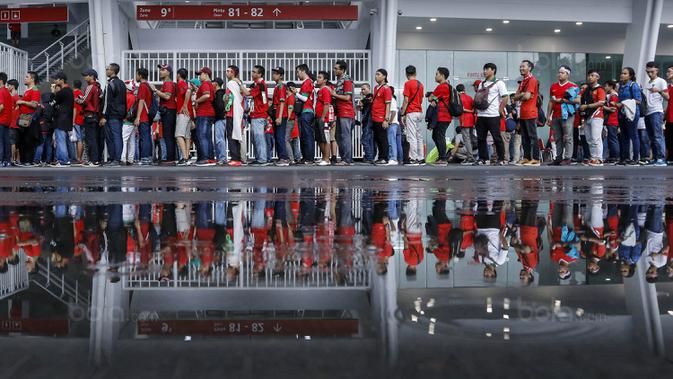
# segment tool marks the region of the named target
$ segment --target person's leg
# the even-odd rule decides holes
[[[420,134],[419,136],[418,123],[417,112],[412,113],[408,113],[406,116],[405,124],[405,132],[407,139],[409,143],[409,158],[412,162],[417,161],[422,159],[422,152],[418,149]]]
[[[273,134],[265,133],[264,135],[266,147],[266,151],[267,153],[266,155],[269,162],[271,161],[273,156],[274,142],[274,138]]]
[[[488,126],[486,122],[486,118],[477,118],[476,128],[478,144],[478,153],[480,161],[489,161],[489,155],[487,141],[488,130]]]
[[[463,143],[468,154],[467,160],[471,161],[472,160],[474,159],[474,153],[472,143],[472,128],[463,127],[462,129],[461,127],[461,134],[463,142]]]
[[[144,122],[139,124],[140,146],[140,155],[141,163],[146,163],[152,160],[152,149],[151,124],[148,122]]]
[[[665,139],[666,159],[668,162],[673,161],[673,123],[667,122],[669,123],[666,123],[665,135]]]
[[[276,125],[274,132],[275,145],[277,152],[278,158],[284,161],[290,160],[289,159],[285,137],[286,137],[287,122],[287,118],[283,118],[280,125]]]
[[[166,111],[162,117],[163,131],[163,139],[165,147],[162,151],[165,151],[166,161],[171,162],[176,160],[175,132],[176,122],[176,110],[166,110]]]
[[[517,162],[521,160],[522,150],[522,137],[520,132],[513,132],[512,135],[511,147],[510,152],[511,150],[512,160],[513,162]]]
[[[375,158],[376,154],[374,145],[373,124],[370,120],[366,123],[362,123],[362,131],[361,142],[363,146],[364,154],[364,160],[368,162],[373,162]]]
[[[215,141],[215,159],[219,162],[225,162],[227,157],[226,138],[226,120],[216,120],[214,127]]]
[[[500,160],[510,161],[510,144],[512,136],[509,132],[506,131],[502,132],[502,131],[498,134],[500,134],[502,140],[503,146],[503,155],[504,159],[498,159]],[[496,148],[497,150],[497,145]]]
[[[386,134],[388,145],[389,152],[389,156],[390,160],[397,160],[397,149],[396,136],[398,124],[391,124],[386,130]]]
[[[632,143],[633,155],[633,159],[636,163],[641,159],[640,148],[641,147],[639,135],[637,127],[638,125],[638,121],[639,120],[635,119],[629,123],[627,120],[628,126],[629,137]]]
[[[438,161],[447,161],[447,157],[448,153],[446,142],[446,132],[450,123],[446,122],[439,122],[433,131],[433,139],[437,147],[439,155],[438,156]]]
[[[288,160],[293,160],[295,155],[292,145],[292,129],[293,131],[295,121],[286,121],[285,133],[284,138],[285,150],[285,154]]]
[[[650,141],[648,137],[648,134],[646,129],[637,129],[637,133],[640,143],[640,155],[641,159],[649,159],[650,157]]]
[[[233,161],[241,162],[242,160],[240,146],[240,141],[234,139],[233,134],[234,127],[233,122],[233,118],[229,117],[231,118],[227,118],[227,134],[229,151],[230,155],[230,159]]]
[[[650,139],[654,151],[653,156],[655,160],[665,160],[666,156],[665,152],[666,150],[665,143],[665,139],[663,133],[663,118],[664,116],[662,112],[658,112],[652,115],[653,122],[652,135]]]
[[[64,131],[60,129],[54,129],[54,138],[56,150],[56,161],[61,164],[69,164],[69,156],[67,146],[68,142],[68,132]]]
[[[619,117],[619,125],[620,131],[619,135],[620,149],[620,161],[627,161],[631,159],[631,137],[630,137],[628,120],[624,117]]]
[[[257,162],[262,163],[267,163],[267,152],[266,141],[264,131],[266,124],[266,119],[253,119],[251,123],[253,141],[255,158]]]
[[[620,160],[620,144],[618,132],[618,126],[607,126],[608,137],[609,157],[610,160]]]
[[[205,161],[209,159],[208,140],[210,137],[208,134],[208,117],[197,117],[196,126],[197,157],[197,161]]]
[[[491,117],[487,119],[488,129],[492,136],[497,153],[498,161],[505,161],[505,155],[504,142],[501,135],[500,130],[500,117]]]
[[[354,118],[339,118],[338,123],[338,129],[337,131],[339,150],[342,161],[348,163],[353,163],[352,142],[352,131],[354,122]]]
[[[565,146],[563,136],[564,135],[563,128],[563,119],[559,118],[554,118],[552,121],[552,127],[554,139],[555,148],[556,152],[556,161],[560,161],[563,159],[564,147]]]
[[[404,161],[404,152],[402,144],[402,138],[401,127],[402,126],[398,125],[396,136],[397,150],[397,158],[398,162],[403,163]]]
[[[599,118],[592,118],[585,129],[587,142],[589,144],[590,152],[590,156],[592,160],[602,160],[603,154],[602,137],[603,123],[603,119]]]
[[[388,161],[389,157],[388,143],[387,138],[387,131],[383,128],[382,123],[376,122],[373,125],[374,138],[379,152],[378,157],[378,161]]]
[[[47,136],[42,133],[40,133],[40,138],[38,143],[34,151],[34,157],[32,158],[32,162],[36,164],[44,163],[45,159],[45,151],[46,137]]]
[[[311,149],[311,146],[315,141],[313,123],[313,114],[308,112],[306,113],[302,113],[296,121],[299,122],[300,140],[301,152],[305,162],[312,162],[314,158],[313,158],[312,154],[309,158],[309,153]]]
[[[564,145],[564,159],[570,159],[572,158],[574,143],[573,139],[574,119],[575,116],[570,116],[565,120],[563,122],[563,137],[562,142]]]
[[[122,143],[121,139],[122,129],[122,125],[123,123],[121,119],[113,119],[109,121],[112,128],[112,134],[114,146],[114,157],[111,154],[112,160],[119,162],[121,158]],[[151,148],[151,135],[150,137],[150,150]]]
[[[0,164],[3,166],[9,162],[7,156],[9,155],[7,150],[9,143],[9,135],[8,131],[9,127],[6,125],[0,125]]]
[[[532,139],[530,135],[530,131],[528,127],[528,120],[519,120],[519,126],[521,134],[521,142],[523,150],[523,159],[528,160],[532,160],[532,150],[533,146],[532,143]]]

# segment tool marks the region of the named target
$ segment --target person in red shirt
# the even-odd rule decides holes
[[[341,156],[341,161],[337,165],[347,166],[353,164],[352,149],[352,131],[355,120],[355,110],[353,104],[353,95],[354,87],[353,82],[347,74],[348,64],[343,60],[338,60],[333,69],[334,74],[337,80],[336,88],[331,90],[331,95],[336,101],[337,130],[336,131],[338,148]]]
[[[8,82],[8,89],[12,97],[12,119],[10,123],[9,136],[10,143],[11,147],[11,158],[10,162],[13,166],[19,161],[18,152],[16,147],[18,135],[18,127],[17,122],[19,115],[18,109],[16,103],[20,98],[18,91],[19,84],[16,79],[10,79]]]
[[[313,80],[310,75],[309,67],[304,63],[296,67],[296,72],[297,76],[302,82],[300,88],[295,90],[295,94],[296,98],[302,105],[301,115],[299,120],[300,126],[300,139],[302,158],[302,164],[313,164],[315,157],[315,144],[316,140],[314,126],[315,117],[316,117],[313,107],[314,99],[314,87]]]
[[[592,99],[593,103],[589,104],[582,104],[578,110],[585,112],[590,115],[586,122],[585,129],[585,135],[589,145],[591,158],[588,163],[591,166],[603,166],[603,148],[602,135],[604,119],[603,106],[605,105],[606,95],[604,88],[598,82],[600,77],[597,71],[591,70],[587,74],[588,86],[587,90],[591,91]]]
[[[197,74],[199,75],[200,85],[196,94],[196,137],[198,141],[197,145],[197,166],[211,166],[215,165],[213,144],[212,137],[212,126],[214,122],[215,112],[212,102],[215,94],[215,91],[211,81],[212,71],[209,67],[203,67]]]
[[[292,151],[288,140],[286,140],[289,113],[286,102],[287,96],[287,90],[286,86],[283,82],[285,72],[282,67],[277,67],[272,70],[272,78],[276,83],[273,93],[272,100],[273,107],[275,114],[274,127],[274,134],[276,147],[279,160],[277,163],[278,166],[288,166],[291,161],[287,151]]]
[[[607,137],[609,153],[607,163],[614,164],[618,162],[620,157],[620,151],[618,131],[619,126],[618,115],[618,109],[617,105],[619,101],[616,83],[610,80],[605,83],[604,87],[606,94],[606,104],[603,108],[603,113],[609,115],[606,117],[607,133]]]
[[[268,116],[269,103],[267,97],[267,87],[264,80],[265,68],[261,66],[257,65],[253,67],[252,74],[253,83],[250,88],[242,87],[243,94],[253,98],[253,106],[250,112],[251,126],[251,130],[253,137],[256,163],[262,166],[268,166],[271,158],[268,154],[268,150],[265,133],[268,124],[267,120]]]
[[[89,166],[96,166],[101,163],[102,145],[104,139],[103,132],[104,128],[99,126],[99,122],[101,106],[101,86],[97,81],[98,75],[96,71],[92,69],[88,69],[81,73],[83,78],[87,84],[87,86],[81,98],[75,98],[75,103],[82,105],[82,110],[84,133],[86,140],[86,147]]]
[[[668,163],[673,163],[673,83],[673,65],[667,67],[666,73],[666,77],[669,83],[668,87],[669,101],[667,102],[667,106],[665,116],[665,122],[666,126],[665,131],[665,140],[667,159]]]
[[[137,139],[136,141],[137,127],[129,120],[125,120],[122,126],[122,151],[120,163],[122,165],[133,165],[134,161]],[[136,86],[135,81],[131,80],[125,81],[126,89],[126,112],[128,113],[133,105],[136,103],[136,95],[135,97]]]
[[[162,127],[163,127],[163,138],[166,148],[166,163],[173,163],[177,160],[175,156],[176,150],[175,134],[177,110],[177,86],[172,77],[172,66],[168,64],[158,64],[159,73],[159,77],[162,82],[161,91],[153,86],[151,87],[155,94],[159,97],[160,103]]]
[[[392,93],[387,81],[387,71],[384,69],[377,69],[375,76],[375,80],[377,84],[374,89],[372,106],[371,111],[371,116],[374,134],[374,138],[378,149],[378,159],[375,163],[380,165],[382,164],[387,165],[389,156],[389,146],[387,136],[387,129],[389,125],[390,111],[390,106],[392,99]]]
[[[11,155],[11,146],[9,136],[10,123],[11,123],[13,116],[13,101],[10,91],[5,87],[8,80],[7,74],[3,72],[0,72],[0,166],[7,167],[10,165]]]
[[[25,118],[29,115],[33,116],[36,110],[40,105],[41,94],[37,86],[39,83],[39,78],[36,72],[31,71],[27,73],[24,83],[27,89],[24,93],[23,98],[15,103],[19,108],[19,118]],[[40,128],[38,121],[34,117],[28,127],[21,127],[19,130],[19,139],[20,165],[29,167],[33,165],[33,161],[35,157],[35,151],[38,141],[34,136],[39,135],[38,129]]]
[[[573,87],[577,87],[577,85],[569,80],[571,71],[568,66],[562,65],[558,71],[558,82],[553,84],[550,88],[550,99],[547,112],[548,118],[548,124],[553,130],[556,143],[556,161],[553,162],[554,165],[570,165],[573,152],[573,131],[575,115],[570,115],[565,119],[563,118],[561,105],[564,103],[572,103],[574,102],[566,98],[566,91]]]
[[[152,132],[151,128],[153,120],[149,120],[149,110],[152,105],[153,97],[153,92],[148,82],[148,70],[144,68],[139,68],[136,72],[136,82],[140,83],[137,92],[137,103],[136,108],[137,110],[135,119],[133,123],[138,128],[139,134],[140,165],[152,165]]]
[[[330,128],[329,109],[332,101],[331,92],[328,86],[329,74],[324,71],[319,71],[316,82],[319,88],[316,101],[315,108],[317,124],[316,132],[316,140],[319,144],[320,149],[322,154],[322,158],[318,165],[323,166],[330,165],[330,160],[331,155],[329,130]]]
[[[514,249],[522,266],[519,277],[524,286],[530,285],[533,281],[533,272],[537,267],[539,260],[539,229],[537,225],[537,217],[538,201],[530,201],[524,200],[522,203],[521,212],[519,216],[519,224],[516,228],[518,233],[512,237],[510,244]]]
[[[76,101],[74,103],[74,117],[73,128],[74,150],[70,157],[71,161],[74,161],[81,165],[84,146],[82,136],[82,130],[84,126],[84,118],[82,112],[82,105]],[[81,99],[84,94],[81,89],[83,83],[79,80],[74,80],[73,84],[74,88],[73,93],[75,99]]]
[[[299,139],[300,134],[299,127],[299,123],[296,118],[296,115],[294,111],[296,102],[296,96],[294,92],[297,86],[294,82],[287,82],[287,93],[286,104],[288,111],[288,122],[286,132],[286,137],[289,159],[296,164],[301,161],[301,149]]]
[[[419,165],[423,161],[424,155],[424,138],[421,132],[421,121],[423,120],[422,105],[424,90],[423,84],[417,78],[416,66],[410,65],[405,68],[407,80],[404,85],[403,95],[404,97],[400,110],[402,125],[409,144],[409,157],[410,165],[415,166]]]
[[[447,165],[446,132],[452,119],[448,109],[450,101],[451,89],[448,80],[450,72],[446,67],[438,67],[435,76],[435,80],[438,84],[430,97],[431,106],[437,107],[438,120],[437,124],[432,131],[432,138],[438,151],[439,155],[436,165]]]
[[[191,138],[191,132],[192,120],[195,114],[192,103],[192,91],[187,79],[188,73],[186,69],[182,68],[177,71],[177,92],[176,107],[177,111],[175,133],[175,139],[181,155],[180,159],[177,164],[180,166],[184,166],[188,164],[190,155],[189,150]]]
[[[457,84],[456,90],[459,94],[463,108],[463,114],[461,115],[459,120],[460,124],[460,132],[468,157],[463,163],[466,165],[470,165],[474,163],[474,152],[472,144],[472,139],[475,122],[474,101],[472,97],[466,93],[465,85],[461,84]]]
[[[528,60],[523,60],[520,65],[519,70],[522,77],[523,78],[512,100],[520,102],[519,121],[519,127],[521,135],[523,148],[523,159],[518,162],[518,164],[528,166],[540,166],[540,153],[537,141],[537,128],[538,108],[537,104],[539,93],[539,83],[536,77],[532,73],[535,64]]]

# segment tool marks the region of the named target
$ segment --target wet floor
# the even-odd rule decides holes
[[[254,170],[244,171],[132,170],[120,173],[86,170],[14,172],[1,178],[0,215],[0,346],[3,351],[0,370],[11,377],[74,376],[80,377],[289,376],[337,377],[436,377],[477,375],[566,377],[580,373],[584,377],[665,376],[673,369],[673,230],[673,193],[668,170],[562,170],[558,172],[507,169],[490,172],[471,170],[377,170],[358,168],[354,170]]]

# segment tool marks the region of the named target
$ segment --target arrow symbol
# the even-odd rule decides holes
[[[273,11],[274,14],[277,18],[279,14],[282,13],[280,9],[276,8]]]
[[[273,328],[274,331],[278,333],[279,332],[283,329],[282,328],[278,323],[276,323]]]

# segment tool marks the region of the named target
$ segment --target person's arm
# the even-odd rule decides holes
[[[203,103],[210,100],[211,98],[211,96],[210,91],[204,91],[203,95],[200,97],[196,99],[196,103],[199,104]]]
[[[550,99],[548,103],[547,112],[546,114],[548,119],[547,123],[550,127],[552,124],[552,115],[553,117],[552,111],[554,103],[554,98],[552,97],[550,97]]]
[[[27,101],[23,100],[19,100],[15,103],[18,105],[22,105],[31,108],[36,109],[38,106],[38,101],[33,100]]]
[[[139,99],[136,113],[136,117],[134,121],[134,124],[136,127],[139,126],[140,122],[141,114],[142,116],[142,111],[146,105],[145,101],[143,99]]]
[[[170,100],[170,99],[172,96],[172,92],[163,92],[155,87],[154,85],[150,85],[150,87],[155,94],[161,99],[166,100]]]
[[[390,119],[391,105],[390,101],[389,100],[386,104],[386,108],[385,113],[383,124],[384,129],[387,129],[389,125],[388,120]]]
[[[279,108],[277,113],[276,124],[279,125],[282,123],[283,114],[285,109],[286,103],[285,105],[285,100],[282,96],[279,101],[280,103]]]
[[[189,113],[189,105],[191,101],[192,95],[192,90],[188,87],[185,94],[185,99],[183,104],[182,105],[181,109],[181,113],[189,117],[192,117]]]
[[[323,102],[324,106],[323,107],[323,113],[320,117],[320,122],[322,123],[326,121],[329,110],[329,106],[330,102]]]

